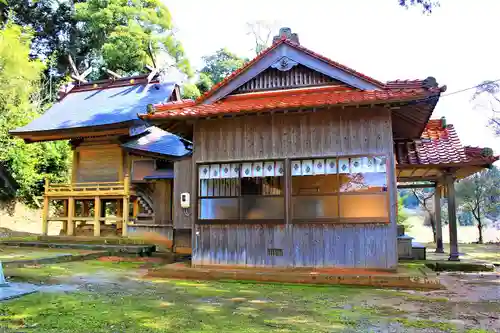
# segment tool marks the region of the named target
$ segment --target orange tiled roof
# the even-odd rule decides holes
[[[264,57],[273,50],[283,43],[291,46],[331,65],[332,66],[342,70],[382,88],[384,87],[384,83],[361,73],[321,55],[294,42],[283,36],[281,39],[260,53],[254,58],[245,64],[245,65],[228,76],[223,80],[214,86],[208,91],[197,99],[197,103],[203,101],[213,94],[222,87],[231,81],[236,77],[247,70],[255,63]]]
[[[445,119],[431,119],[427,124],[421,136],[421,140],[416,142],[406,143],[397,143],[395,149],[397,163],[400,165],[428,165],[443,164],[472,163],[476,162],[490,164],[499,159],[499,156],[488,156],[484,154],[485,148],[462,147],[460,141],[453,125],[450,124],[446,125]]]
[[[249,93],[229,96],[212,104],[200,104],[189,101],[182,103],[177,103],[177,107],[173,107],[172,103],[154,106],[156,113],[142,116],[147,119],[181,118],[194,117],[204,117],[222,114],[231,114],[243,112],[257,112],[266,110],[289,109],[305,107],[320,107],[333,105],[366,104],[371,104],[420,99],[424,99],[439,94],[440,88],[427,89],[422,87],[418,88],[362,91],[347,88],[343,86],[323,86],[284,90]]]

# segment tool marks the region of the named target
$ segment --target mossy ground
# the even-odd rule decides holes
[[[365,332],[369,331],[454,332],[463,329],[452,320],[459,319],[466,323],[465,329],[473,329],[477,332],[492,331],[493,326],[485,326],[480,322],[476,323],[466,318],[500,312],[500,303],[459,303],[437,294],[414,293],[339,286],[318,286],[244,283],[240,282],[209,282],[143,278],[146,269],[160,264],[141,261],[111,262],[94,260],[89,261],[6,269],[5,273],[11,281],[28,281],[44,285],[59,284],[75,285],[76,290],[65,292],[47,290],[20,298],[0,303],[0,332],[69,332],[73,333],[88,332],[306,332]]]
[[[0,246],[0,261],[5,262],[23,260],[29,260],[45,258],[51,258],[63,255],[82,255],[87,254],[93,251],[78,250],[74,249],[61,249],[39,248],[19,248],[7,246]]]

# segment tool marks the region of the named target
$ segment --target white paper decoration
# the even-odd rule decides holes
[[[301,161],[292,161],[291,166],[291,170],[292,176],[300,176],[302,174]]]
[[[253,165],[252,172],[252,176],[255,177],[262,177],[263,175],[263,162],[254,162]]]
[[[264,163],[264,176],[275,176],[275,162],[271,161],[272,162],[269,161],[265,162]]]
[[[277,161],[275,164],[275,175],[278,176],[283,176],[284,174],[284,162],[282,161]]]
[[[350,171],[349,158],[343,158],[339,159],[339,173],[344,173],[342,174],[350,173]]]
[[[334,159],[327,159],[326,161],[325,168],[326,174],[336,174],[337,172],[337,164],[336,159],[332,158]]]
[[[313,173],[313,161],[311,160],[303,160],[302,163],[302,174],[303,176],[308,175],[312,175]]]
[[[325,160],[321,159],[315,159],[313,163],[313,172],[316,176],[317,175],[325,174]]]
[[[231,178],[231,165],[229,164],[221,164],[220,171],[220,178]]]
[[[218,164],[213,164],[211,165],[210,166],[210,179],[216,179],[220,178],[220,165]]]
[[[230,174],[231,172],[230,178],[239,178],[240,176],[240,164],[231,164],[231,169]]]
[[[352,158],[350,159],[351,173],[359,173],[363,171],[362,164],[362,159],[360,158]]]
[[[252,163],[243,163],[242,166],[241,177],[252,177]]]
[[[208,165],[200,165],[199,168],[199,178],[202,179],[209,179],[210,177],[210,170]]]

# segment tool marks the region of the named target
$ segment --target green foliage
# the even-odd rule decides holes
[[[215,54],[209,56],[205,56],[202,58],[205,64],[201,71],[199,80],[197,84],[198,87],[201,92],[205,92],[210,89],[211,85],[219,83],[226,77],[236,70],[242,67],[246,60],[237,56],[224,48],[220,48]],[[210,84],[208,81],[209,78]]]
[[[32,34],[18,26],[13,24],[7,24],[0,32],[0,159],[6,166],[20,186],[18,196],[29,204],[34,204],[43,187],[43,177],[48,176],[55,181],[67,176],[69,149],[67,143],[63,142],[49,143],[43,143],[28,145],[21,140],[10,136],[7,131],[27,124],[38,115],[41,105],[39,92],[41,76],[45,66],[40,60],[30,60],[29,54]]]
[[[208,91],[212,88],[213,84],[212,80],[211,80],[210,76],[205,73],[201,72],[203,73],[200,73],[198,81],[197,80],[196,85],[200,93],[204,93]]]
[[[112,0],[106,1],[91,0],[75,4],[75,16],[84,43],[90,51],[85,55],[88,63],[96,67],[98,76],[102,65],[122,75],[136,74],[143,71],[144,66],[154,64],[150,52],[152,51],[154,58],[158,53],[166,52],[172,57],[176,64],[184,73],[191,75],[191,69],[181,44],[172,36],[172,26],[170,13],[165,5],[160,0]]]
[[[405,197],[399,196],[398,197],[398,201],[397,220],[397,224],[405,226],[405,230],[409,230],[411,228],[411,224],[407,222],[409,217],[408,214],[405,212],[404,207],[404,201]]]
[[[198,88],[195,84],[185,84],[182,88],[182,98],[185,99],[191,99],[195,100],[196,99],[201,95],[200,92]]]

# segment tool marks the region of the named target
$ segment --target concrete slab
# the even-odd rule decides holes
[[[35,285],[27,283],[8,283],[7,286],[0,287],[0,301],[3,301],[19,297],[33,293],[38,291],[38,287]]]

